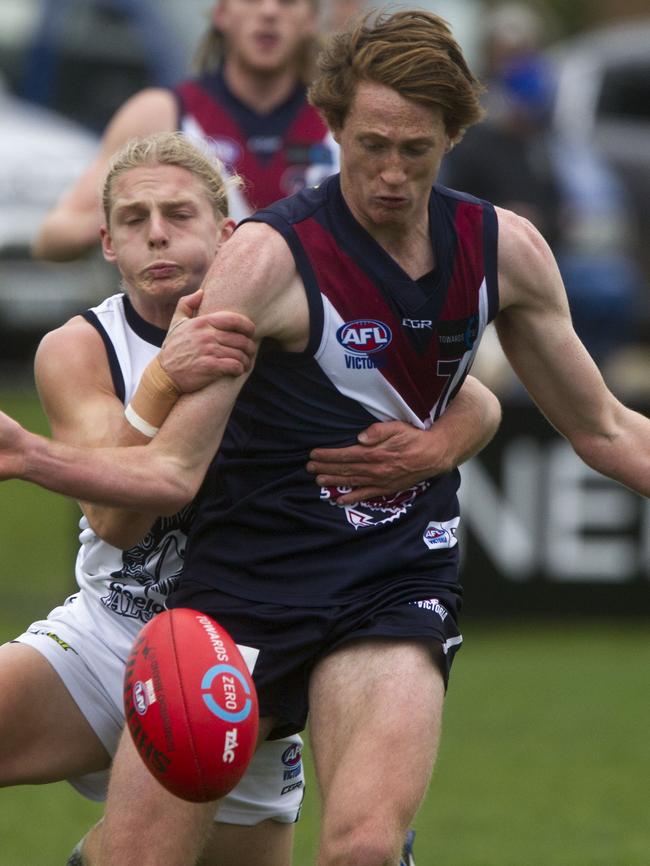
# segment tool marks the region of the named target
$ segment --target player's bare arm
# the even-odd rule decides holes
[[[313,449],[307,469],[315,474],[316,483],[322,486],[350,486],[356,489],[336,500],[340,505],[350,504],[365,498],[395,493],[408,488],[428,478],[448,472],[482,450],[495,435],[501,421],[501,407],[495,395],[475,378],[469,377],[445,413],[427,430],[422,430],[404,422],[396,421],[375,423],[359,435],[359,444],[339,449]]]
[[[76,317],[60,328],[47,334],[41,342],[35,358],[35,377],[41,403],[48,418],[53,438],[61,442],[88,447],[144,445],[148,440],[125,420],[123,404],[114,392],[106,353],[99,333],[81,317]],[[80,501],[80,505],[93,530],[110,544],[125,549],[138,541],[149,529],[157,515],[96,506],[88,502]],[[70,354],[69,347],[73,343],[76,352]]]
[[[68,496],[103,504],[154,511],[158,514],[173,514],[195,497],[210,461],[218,448],[234,402],[250,373],[237,377],[224,377],[195,393],[182,396],[150,445],[118,449],[113,448],[81,449],[29,433],[7,416],[0,416],[0,477],[23,479]],[[204,303],[200,312],[213,312],[227,308],[249,316],[256,324],[256,343],[263,337],[274,339],[287,349],[298,351],[307,344],[308,312],[306,297],[289,249],[279,235],[267,226],[250,224],[240,229],[216,259],[206,278]]]
[[[202,315],[196,315],[204,294],[200,289],[193,294],[180,298],[159,356],[161,365],[180,393],[190,393],[201,389],[220,376],[239,376],[251,369],[256,348],[253,338],[255,330],[253,323],[249,318],[238,313],[224,310]]]
[[[173,94],[168,90],[154,88],[141,91],[132,97],[118,110],[105,131],[97,155],[72,188],[66,192],[57,204],[46,216],[35,238],[32,252],[38,258],[60,261],[69,261],[86,254],[99,243],[99,228],[103,221],[100,199],[100,191],[110,158],[124,144],[131,138],[142,137],[157,131],[173,131],[176,127],[176,103]]]
[[[204,299],[199,311],[202,315],[222,308],[239,312],[250,317],[255,324],[255,338],[258,342],[265,337],[272,339],[287,351],[303,351],[308,343],[309,315],[305,291],[290,250],[280,234],[266,224],[251,222],[239,227],[231,239],[220,250],[203,283]]]
[[[622,405],[607,388],[597,367],[573,330],[565,291],[555,260],[541,235],[524,219],[499,208],[499,265],[500,311],[496,319],[497,332],[507,357],[524,385],[552,425],[569,440],[578,455],[593,468],[646,495],[650,495],[650,420]]]
[[[46,335],[40,344],[35,361],[36,383],[54,438],[66,443],[88,447],[145,445],[149,440],[125,420],[123,404],[115,394],[105,349],[99,333],[81,317],[75,317],[62,327]],[[189,321],[201,298],[201,292],[180,299],[172,324],[172,332],[160,354],[165,357],[164,368],[181,393],[197,390],[221,375],[239,375],[250,367],[254,345],[250,337],[254,328],[249,320],[235,313],[217,313]],[[81,502],[81,506],[93,530],[102,538],[120,549],[125,549],[140,540],[157,517],[157,513],[139,513]],[[75,353],[68,351],[71,344],[75,345]]]

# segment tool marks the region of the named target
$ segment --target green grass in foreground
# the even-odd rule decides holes
[[[650,747],[647,736],[648,682],[650,655],[647,627],[565,623],[542,625],[473,625],[466,629],[466,645],[457,660],[447,705],[442,747],[433,783],[416,821],[418,866],[619,866],[647,866],[650,862],[650,826],[646,817],[650,795]],[[71,846],[100,811],[64,785],[0,791],[0,866],[32,866],[36,863],[62,865]],[[297,828],[295,866],[312,865],[318,829],[318,804],[311,766],[308,760],[308,792],[304,815]],[[3,637],[12,633],[5,618]]]

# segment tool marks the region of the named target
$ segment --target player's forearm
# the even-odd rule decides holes
[[[87,502],[82,502],[82,508],[90,526],[97,536],[109,544],[121,550],[125,550],[133,546],[141,540],[151,528],[160,512],[139,511]],[[128,446],[144,446],[150,441],[125,421],[122,429],[114,444],[121,447]]]
[[[444,414],[435,423],[434,428],[438,434],[446,431],[447,453],[446,461],[450,469],[461,464],[477,454],[489,443],[496,433],[501,423],[501,407],[498,399],[492,392],[473,377],[468,377],[459,393]]]
[[[650,497],[650,419],[617,403],[610,417],[609,423],[597,431],[573,431],[567,436],[578,456],[592,468],[604,475],[610,477],[643,496]]]
[[[83,511],[93,531],[106,542],[120,549],[126,549],[137,543],[149,530],[160,512],[138,511],[87,502],[82,504]],[[175,387],[170,394],[168,388],[163,395],[151,384],[150,370],[156,359],[145,371],[130,406],[136,407],[146,418],[145,424],[152,426],[151,421],[157,426],[162,424],[177,401],[179,395]],[[124,447],[145,446],[151,441],[151,437],[143,433],[140,429],[127,419],[129,413],[125,413],[122,425],[116,436],[101,443],[105,446],[115,446]],[[146,399],[142,396],[146,393]]]
[[[83,510],[90,526],[96,535],[107,543],[121,550],[126,550],[140,542],[150,530],[159,515],[147,512],[133,511],[128,509],[99,506],[89,503],[83,503]]]
[[[32,254],[35,258],[57,262],[66,262],[80,258],[87,254],[95,247],[99,240],[99,221],[96,215],[85,217],[63,209],[56,209],[46,216],[32,244]]]
[[[150,446],[121,449],[79,449],[23,431],[20,447],[20,467],[12,476],[79,500],[88,500],[99,504],[172,515],[194,498],[198,484],[192,473],[185,473],[180,465],[164,451],[154,451]]]

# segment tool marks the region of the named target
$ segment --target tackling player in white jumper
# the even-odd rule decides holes
[[[74,571],[79,591],[0,650],[0,784],[53,782],[64,778],[91,800],[105,800],[110,764],[124,727],[123,680],[125,662],[139,629],[165,607],[165,598],[180,574],[192,506],[169,518],[83,505],[79,550]],[[220,244],[233,232],[234,222],[227,217],[226,189],[215,164],[171,135],[159,149],[158,159],[169,164],[152,169],[149,201],[140,204],[156,225],[150,239],[151,265],[132,272],[127,252],[122,273],[124,290],[44,337],[36,356],[36,381],[55,438],[92,446],[146,441],[124,418],[124,405],[137,397],[140,378],[151,361],[159,376],[168,377],[169,395],[160,405],[165,412],[182,391],[195,390],[220,375],[236,375],[250,366],[252,324],[243,317],[228,313],[198,319],[176,331],[175,348],[161,348],[178,300],[176,324],[191,316],[202,295],[195,292]],[[219,805],[206,864],[289,864],[294,824],[298,817],[304,789],[299,736],[262,745],[240,785]],[[100,835],[94,827],[83,848],[72,855],[70,863],[94,862]],[[104,254],[121,268],[121,260],[104,232]],[[143,820],[146,815],[146,795],[143,791]]]

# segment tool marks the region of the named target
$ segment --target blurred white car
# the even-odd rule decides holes
[[[3,87],[0,79],[0,358],[29,356],[42,333],[107,294],[116,284],[115,272],[98,255],[76,263],[57,265],[34,261],[29,253],[32,238],[46,212],[79,175],[96,152],[97,140],[93,134],[54,113],[15,98]]]

